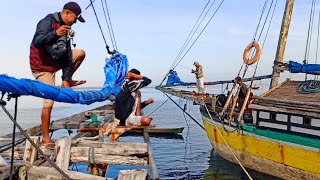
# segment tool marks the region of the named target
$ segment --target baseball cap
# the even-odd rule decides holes
[[[199,62],[198,61],[194,61],[195,62],[192,64],[196,65],[194,64],[199,64]]]
[[[69,2],[65,4],[63,8],[64,9],[70,10],[71,11],[77,15],[77,19],[81,22],[85,22],[85,21],[81,15],[81,9],[79,5],[75,2]]]
[[[140,75],[140,71],[136,69],[131,69],[129,72],[139,75]]]

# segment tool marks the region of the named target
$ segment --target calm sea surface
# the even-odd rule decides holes
[[[220,157],[213,149],[204,131],[177,107],[177,106],[169,100],[151,115],[154,117],[153,123],[160,127],[185,127],[181,136],[166,138],[151,137],[151,141],[154,153],[156,163],[161,179],[247,179],[246,175],[239,166],[229,162]],[[25,129],[40,124],[40,116],[42,104],[42,99],[31,97],[20,97],[18,107],[18,116],[17,120]],[[96,103],[88,106],[82,105],[73,105],[62,103],[56,103],[52,115],[52,121],[61,118],[103,105],[107,102],[103,103]],[[144,113],[146,116],[167,100],[167,97],[160,92],[152,88],[145,88],[142,92],[143,100],[152,97],[157,101],[144,109]],[[186,111],[193,116],[196,120],[202,124],[198,106],[193,106],[191,102],[182,101],[177,98],[172,98],[182,106],[186,106]],[[0,110],[0,135],[9,134],[12,130],[12,124],[2,110]],[[111,166],[108,171],[107,177],[115,177],[118,173],[119,169],[133,169],[142,168],[147,169],[148,167]],[[253,179],[275,179],[277,178],[249,170],[249,172]],[[130,141],[143,142],[143,137],[120,137],[119,142]],[[80,163],[69,168],[71,169],[86,172],[87,165]],[[52,137],[68,136],[67,130],[61,130],[54,133]],[[14,102],[12,99],[6,107],[13,113]],[[224,89],[221,87],[217,87],[210,90],[211,92],[220,93]]]

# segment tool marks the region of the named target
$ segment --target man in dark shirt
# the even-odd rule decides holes
[[[243,105],[247,92],[247,87],[243,82],[241,78],[242,77],[237,76],[235,79],[236,83],[239,85],[240,91],[238,97],[238,107],[241,109]]]
[[[58,13],[49,14],[37,23],[37,28],[30,47],[30,66],[34,77],[38,80],[46,84],[55,85],[55,73],[61,69],[62,69],[62,87],[67,88],[85,83],[85,81],[76,81],[72,80],[72,76],[81,64],[85,57],[85,51],[78,49],[71,49],[71,45],[70,41],[71,37],[70,30],[72,25],[78,20],[81,22],[85,22],[81,15],[81,8],[76,2],[70,2],[65,4],[62,11]],[[54,145],[49,135],[49,125],[51,116],[51,112],[53,105],[53,101],[45,98],[41,116],[42,122],[42,128],[43,138],[42,143],[48,147],[52,148]]]
[[[125,82],[124,82],[120,91],[115,100],[114,106],[115,110],[115,117],[120,120],[120,125],[126,125],[149,126],[153,118],[141,115],[141,109],[154,102],[153,98],[149,98],[148,100],[141,103],[141,94],[140,89],[150,84],[151,80],[148,78],[140,75],[140,70],[132,69],[127,73]]]

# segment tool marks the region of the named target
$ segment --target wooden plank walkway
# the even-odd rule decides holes
[[[55,146],[55,150],[50,150],[41,148],[45,153],[53,158],[57,166],[73,179],[105,179],[105,177],[94,176],[100,173],[105,176],[108,165],[114,164],[125,165],[137,165],[148,166],[152,169],[149,173],[150,179],[160,179],[156,170],[156,166],[152,154],[152,150],[147,129],[144,134],[145,142],[141,143],[123,142],[111,142],[119,137],[112,134],[118,133],[119,129],[124,132],[136,128],[140,129],[143,127],[117,127],[119,120],[114,120],[114,112],[111,106],[107,105],[95,109],[79,113],[53,122],[50,126],[51,130],[68,129],[77,129],[82,128],[87,129],[94,128],[98,128],[98,131],[79,132],[73,138],[69,137],[63,137],[56,140]],[[28,161],[31,166],[27,168],[21,163],[15,163],[15,167],[14,171],[17,172],[20,168],[20,174],[25,174],[19,178],[24,180],[27,176],[29,179],[49,179],[47,178],[63,179],[63,176],[46,162],[42,158],[30,143],[24,143],[25,138],[18,133],[17,134],[18,137],[16,141],[20,143],[15,149],[14,157],[15,161],[20,160]],[[129,171],[120,171],[117,179],[147,179],[147,171],[143,169]],[[6,159],[11,159],[11,135],[0,137],[0,155]],[[69,171],[68,168],[72,163],[77,163],[82,162],[88,163],[91,168],[92,175]],[[0,168],[0,179],[8,178],[10,174],[9,170],[10,166],[6,165]],[[27,130],[28,135],[39,135],[41,132],[38,125]],[[99,116],[98,122],[91,122],[90,116]],[[104,137],[109,135],[113,137],[110,143],[104,141]],[[32,136],[33,141],[39,144],[40,141],[39,136]],[[103,127],[104,131],[100,130]]]

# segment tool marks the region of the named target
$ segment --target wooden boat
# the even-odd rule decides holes
[[[49,128],[53,131],[61,129],[105,129],[105,131],[89,131],[77,133],[74,137],[66,137],[58,138],[55,143],[55,147],[54,151],[43,148],[40,148],[45,154],[53,156],[55,154],[54,162],[70,179],[105,179],[108,164],[149,166],[149,172],[143,169],[137,170],[120,170],[118,178],[126,179],[130,177],[135,177],[132,179],[146,179],[147,175],[155,179],[159,179],[153,155],[148,132],[143,130],[144,143],[121,142],[104,142],[104,135],[108,135],[112,141],[116,140],[120,136],[116,136],[119,120],[114,120],[114,112],[113,107],[109,105],[105,105],[88,111],[86,111],[52,122]],[[47,179],[49,178],[60,179],[64,177],[53,168],[43,159],[43,154],[37,155],[39,153],[38,149],[31,145],[21,133],[16,133],[16,139],[15,144],[13,173],[16,174],[20,171],[19,178],[26,178],[23,174],[27,175],[28,179]],[[10,177],[10,167],[9,163],[2,162],[2,158],[11,159],[12,134],[0,137],[0,179],[4,179]],[[88,170],[92,175],[70,171],[68,169],[69,165],[78,162],[90,163]],[[39,125],[24,131],[28,134],[35,143],[38,144],[41,131]],[[90,117],[99,115],[99,121],[95,122],[89,121]],[[94,156],[90,161],[90,149],[95,149]],[[24,160],[30,163],[29,168],[24,168]],[[103,177],[98,177],[100,170]],[[134,127],[125,127],[128,129],[134,129]],[[181,130],[178,128],[176,131]]]
[[[294,0],[287,0],[278,46],[278,50],[275,59],[279,62],[276,62],[273,68],[270,89],[260,96],[254,97],[252,102],[249,107],[252,109],[252,122],[247,121],[244,117],[245,106],[248,101],[251,89],[249,88],[243,107],[233,108],[228,105],[232,98],[235,88],[232,89],[226,103],[222,104],[217,100],[219,96],[211,94],[195,94],[192,92],[179,91],[166,87],[158,86],[157,89],[165,93],[196,102],[200,105],[200,110],[205,130],[210,141],[216,152],[222,157],[230,161],[251,169],[285,179],[320,179],[320,93],[304,94],[298,92],[299,87],[305,82],[288,80],[280,84],[278,83],[280,74],[284,69],[281,67],[292,11]]]

